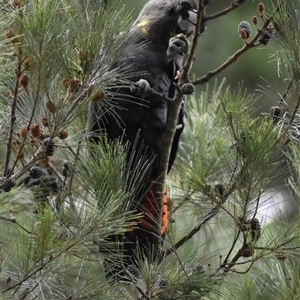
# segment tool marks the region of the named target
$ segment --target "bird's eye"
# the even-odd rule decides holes
[[[169,14],[173,14],[175,10],[175,8],[174,7],[170,7],[168,8]]]

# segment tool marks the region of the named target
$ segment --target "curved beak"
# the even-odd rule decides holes
[[[187,36],[191,35],[193,31],[197,18],[197,12],[194,10],[190,11],[189,12],[189,18],[184,20],[183,20],[181,16],[179,19],[178,24],[183,33]]]

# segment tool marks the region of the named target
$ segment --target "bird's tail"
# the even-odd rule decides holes
[[[140,207],[140,211],[142,215],[141,219],[138,223],[138,227],[148,232],[152,232],[154,227],[155,219],[155,215],[157,190],[157,186],[153,185],[148,192],[142,202]],[[168,201],[166,187],[164,187],[164,190],[162,200],[162,219],[160,234],[163,235],[165,234],[168,224]]]
[[[114,240],[118,237],[112,237],[111,241],[115,240],[116,242],[123,240],[123,244],[121,254],[123,258],[119,262],[115,261],[111,264],[106,264],[106,270],[107,278],[114,281],[128,277],[128,270],[133,265],[139,268],[140,262],[147,258],[155,259],[155,255],[153,258],[153,240],[155,220],[155,216],[157,189],[155,183],[149,190],[141,202],[139,209],[141,216],[137,221],[137,225],[133,228],[129,227],[124,236],[124,239]],[[166,189],[165,187],[162,199],[162,220],[160,233],[162,242],[166,233],[168,222],[168,201]]]

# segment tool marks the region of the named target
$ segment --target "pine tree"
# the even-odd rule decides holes
[[[110,235],[120,235],[136,225],[140,217],[130,206],[142,187],[152,162],[142,158],[128,167],[128,146],[119,141],[91,144],[87,127],[87,112],[90,101],[103,101],[111,90],[123,84],[132,84],[128,75],[121,72],[114,64],[126,40],[132,20],[122,1],[2,0],[0,19],[1,29],[0,50],[1,170],[0,179],[0,299],[242,299],[299,299],[300,289],[299,262],[300,239],[298,206],[300,190],[298,182],[300,157],[299,144],[299,101],[300,39],[299,2],[290,0],[257,4],[258,14],[252,18],[252,23],[242,20],[237,25],[237,34],[241,39],[241,47],[219,66],[206,74],[190,76],[193,61],[199,59],[195,51],[214,20],[235,10],[243,10],[247,1],[231,1],[227,8],[211,15],[207,9],[215,4],[210,1],[198,0],[198,17],[189,52],[184,59],[178,85],[190,83],[196,86],[206,86],[199,95],[189,96],[186,114],[186,125],[175,164],[170,174],[166,176],[167,166],[162,165],[161,181],[168,186],[170,224],[158,259],[152,260],[141,255],[138,267],[133,265],[124,270],[123,281],[111,282],[105,278],[104,265],[107,260],[119,262],[120,258],[117,249],[123,245],[110,242]],[[278,103],[264,114],[256,114],[254,104],[264,98],[268,92],[247,91],[241,83],[235,91],[222,80],[211,85],[212,79],[236,62],[244,53],[253,51],[256,47],[266,47],[277,40],[277,46],[269,49],[272,58],[278,62],[278,74],[286,86],[284,91],[275,90]],[[276,192],[272,187],[273,182],[283,177],[295,204],[293,215],[280,215],[266,221],[270,200]],[[174,120],[170,118],[165,147],[167,156],[172,138]],[[176,106],[181,105],[181,92],[179,88],[173,100]],[[117,107],[107,106],[113,115]],[[161,224],[158,210],[156,224]]]

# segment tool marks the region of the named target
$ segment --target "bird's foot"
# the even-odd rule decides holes
[[[178,34],[170,39],[169,41],[169,45],[167,51],[167,56],[169,60],[173,59],[177,54],[181,56],[188,53],[190,44],[187,38],[184,34]]]
[[[151,88],[150,85],[147,80],[143,79],[138,80],[140,81],[135,82],[135,85],[130,88],[131,92],[137,96],[143,99],[145,98],[148,92]]]

